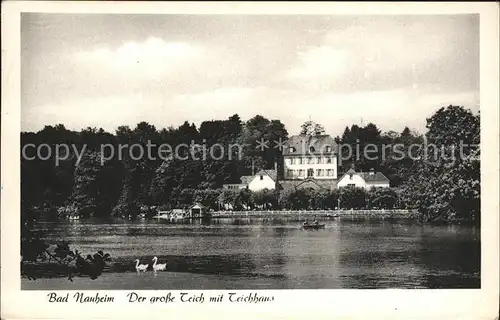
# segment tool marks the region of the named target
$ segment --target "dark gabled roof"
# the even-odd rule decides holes
[[[296,135],[291,137],[284,143],[283,155],[304,155],[308,154],[313,155],[331,155],[337,153],[338,146],[333,138],[329,135],[315,135],[311,136],[307,135]],[[331,147],[331,151],[327,153],[327,146]],[[294,151],[289,150],[293,146]]]
[[[249,184],[254,177],[255,176],[243,176],[239,179],[241,180],[241,184]]]
[[[351,168],[339,179],[339,181],[343,179],[345,176],[350,174],[357,175],[364,179],[365,182],[384,182],[388,183],[391,181],[381,172],[372,172],[374,173],[366,172],[357,172]]]
[[[267,175],[274,181],[276,181],[277,175],[277,174],[276,170],[268,170],[262,169],[254,176],[252,178],[256,176],[263,175]]]
[[[257,176],[262,175],[267,175],[274,181],[276,181],[277,177],[277,173],[276,170],[268,170],[262,169],[253,175],[241,176],[240,181],[242,182],[238,184],[242,184],[247,185]]]
[[[372,174],[371,174],[368,172],[362,172],[360,173],[361,177],[366,181],[364,182],[385,182],[389,183],[390,182],[388,178],[381,172],[376,172]]]
[[[319,189],[327,189],[331,190],[336,188],[338,180],[334,179],[305,179],[303,180],[297,179],[293,180],[280,180],[279,183],[282,189],[300,189],[308,186],[315,185]]]
[[[198,205],[200,208],[204,208],[206,207],[202,204],[198,202],[196,202],[192,204],[189,208],[189,209],[193,208],[193,207]]]

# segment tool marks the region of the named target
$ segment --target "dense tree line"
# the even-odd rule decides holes
[[[421,219],[425,221],[446,221],[455,220],[480,222],[480,114],[475,115],[469,110],[456,106],[450,106],[439,110],[428,119],[426,127],[428,130],[425,136],[427,142],[418,152],[420,159],[414,162],[411,173],[402,188],[403,197],[410,207],[418,209]]]
[[[191,201],[188,190],[208,190],[221,188],[224,183],[237,183],[242,175],[249,175],[254,170],[272,168],[279,159],[279,150],[274,148],[259,150],[254,147],[256,141],[263,139],[271,141],[281,139],[286,140],[288,133],[280,121],[267,119],[259,115],[243,123],[237,114],[226,120],[204,121],[199,128],[187,122],[176,128],[158,129],[143,121],[133,129],[126,126],[118,127],[114,136],[102,129],[88,128],[78,132],[67,130],[63,125],[47,126],[37,133],[25,132],[21,133],[21,146],[48,144],[53,152],[49,154],[47,148],[43,148],[41,153],[37,155],[34,147],[25,148],[25,157],[21,157],[22,167],[22,199],[26,205],[48,216],[77,214],[84,217],[114,216],[119,217],[133,217],[139,213],[141,207],[157,205],[179,206]],[[168,158],[166,153],[162,158],[159,148],[163,143],[174,147],[183,144],[190,146],[176,151],[179,156]],[[141,145],[143,150],[148,150],[149,143],[152,157],[145,154],[141,157],[133,153],[140,148],[126,149],[118,155],[119,146]],[[54,151],[62,143],[70,146],[69,155],[63,154],[57,166]],[[216,144],[223,146],[211,149],[213,153],[201,150],[192,150],[192,146],[209,149]],[[114,157],[102,153],[114,151]],[[237,148],[246,144],[245,148]]]
[[[462,107],[450,106],[439,110],[427,120],[427,133],[419,134],[406,128],[401,132],[382,132],[373,122],[364,126],[354,125],[346,127],[342,135],[336,137],[337,144],[351,146],[351,150],[361,150],[369,144],[377,146],[368,159],[362,154],[348,159],[345,148],[340,150],[339,174],[353,167],[358,171],[367,171],[372,168],[385,174],[391,181],[390,195],[381,194],[374,198],[359,190],[324,192],[302,190],[253,193],[247,190],[237,191],[221,190],[223,183],[238,183],[240,177],[262,168],[269,169],[280,163],[280,150],[272,147],[272,141],[287,140],[288,133],[283,123],[257,115],[244,123],[237,114],[225,120],[214,120],[202,122],[199,127],[187,122],[176,128],[159,129],[143,121],[134,128],[119,126],[114,135],[98,128],[87,128],[77,132],[66,129],[63,125],[47,126],[38,132],[21,132],[21,146],[47,144],[54,150],[63,143],[71,147],[67,150],[60,148],[60,160],[57,166],[54,153],[45,148],[37,155],[34,148],[25,148],[25,157],[21,157],[21,190],[23,208],[27,208],[46,218],[69,215],[79,215],[83,217],[111,217],[134,218],[142,212],[153,214],[151,207],[175,208],[187,206],[198,200],[214,210],[230,206],[234,208],[329,208],[355,208],[404,206],[417,209],[422,220],[451,220],[458,219],[478,221],[480,192],[479,157],[479,145],[479,116]],[[185,159],[174,158],[162,159],[158,157],[160,144],[174,146],[185,144],[190,146],[179,151]],[[153,157],[139,157],[125,148],[120,159],[116,153],[120,146],[139,144],[146,151],[149,143]],[[449,157],[429,162],[428,142],[440,146]],[[324,134],[324,127],[309,121],[302,126],[302,134]],[[225,149],[215,148],[213,156],[202,158],[203,152],[199,145],[209,148],[220,143]],[[260,139],[271,141],[271,147],[263,150],[254,147]],[[461,142],[467,144],[462,158],[454,147]],[[242,149],[227,147],[232,144],[248,146]],[[114,146],[115,154],[111,157],[112,148],[102,146]],[[457,159],[452,161],[449,155],[455,155]],[[399,150],[392,148],[397,143]]]

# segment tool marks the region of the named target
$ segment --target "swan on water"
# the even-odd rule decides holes
[[[155,272],[158,271],[165,271],[166,269],[166,263],[162,264],[157,264],[157,262],[158,258],[156,256],[151,260],[154,261],[153,265],[153,269]]]
[[[139,259],[136,259],[134,262],[136,263],[135,267],[137,272],[138,272],[138,273],[142,271],[143,272],[147,271],[147,269],[149,265],[150,264],[139,264]]]

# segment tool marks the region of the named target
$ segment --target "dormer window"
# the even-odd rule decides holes
[[[331,152],[331,146],[326,146],[326,152]]]
[[[263,175],[260,175],[260,180],[263,180]]]
[[[296,151],[297,150],[293,147],[289,147],[289,152],[291,153]]]
[[[311,146],[310,149],[309,147],[310,152],[315,152],[315,148]]]

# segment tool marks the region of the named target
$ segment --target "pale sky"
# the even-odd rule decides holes
[[[88,126],[101,127],[112,133],[120,125],[134,126],[144,120],[160,128],[180,125],[186,120],[199,125],[203,120],[225,119],[237,112],[244,121],[258,113],[270,119],[281,119],[290,134],[297,134],[301,124],[309,118],[324,125],[328,134],[340,135],[347,125],[373,122],[383,130],[401,130],[406,126],[424,133],[425,119],[440,107],[452,104],[462,105],[475,111],[479,109],[479,15],[351,16],[261,16],[169,15],[55,14],[23,13],[21,25],[22,41],[22,131],[36,131],[47,125],[62,123],[69,129],[79,130]]]

